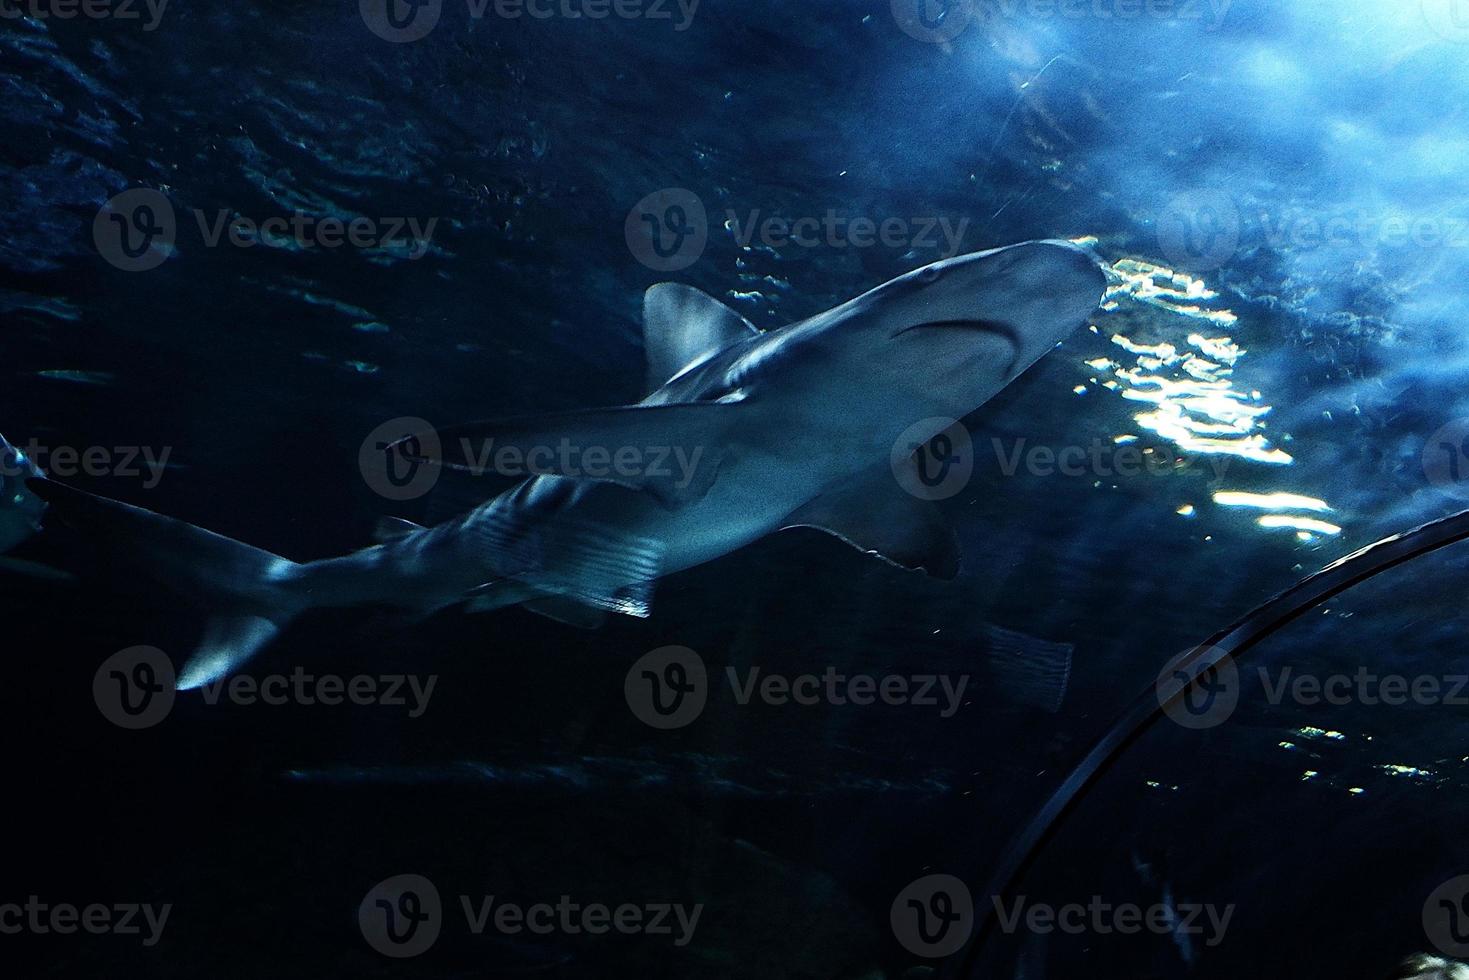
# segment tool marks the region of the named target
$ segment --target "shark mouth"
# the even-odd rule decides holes
[[[904,334],[919,330],[939,329],[976,331],[993,335],[1003,339],[1010,349],[1011,359],[1006,369],[1007,375],[1012,373],[1020,355],[1021,340],[1017,330],[1010,324],[999,321],[976,319],[972,320],[948,320],[923,322],[909,325],[896,330],[889,339],[895,339]]]

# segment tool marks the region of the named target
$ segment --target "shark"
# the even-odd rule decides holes
[[[516,606],[577,626],[595,626],[610,613],[648,617],[656,581],[721,557],[785,528],[816,528],[894,565],[951,580],[960,568],[959,540],[934,500],[912,490],[903,468],[920,466],[924,444],[985,404],[1087,321],[1102,301],[1107,279],[1091,253],[1068,241],[1040,240],[947,258],[911,271],[822,313],[764,332],[726,304],[688,285],[661,282],[646,290],[642,311],[648,394],[636,404],[472,422],[434,433],[408,433],[385,448],[402,462],[483,480],[476,463],[487,458],[537,460],[536,469],[432,527],[389,518],[372,545],[338,557],[297,562],[179,520],[50,480],[31,463],[17,468],[0,506],[0,542],[11,546],[39,524],[61,523],[170,587],[205,618],[202,639],[176,676],[178,689],[198,688],[235,673],[297,617],[316,608],[380,606],[421,618],[458,605],[476,613]],[[629,446],[645,465],[578,466],[593,453],[632,464]],[[659,457],[683,460],[684,466],[655,465]],[[424,451],[430,442],[462,451]]]

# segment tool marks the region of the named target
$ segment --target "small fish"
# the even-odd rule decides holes
[[[39,377],[82,384],[101,386],[110,385],[116,381],[115,375],[106,372],[65,369],[56,369],[37,372]]]

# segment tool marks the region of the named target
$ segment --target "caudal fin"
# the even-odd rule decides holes
[[[205,613],[207,621],[202,642],[180,670],[177,683],[179,690],[198,687],[231,674],[261,649],[305,606],[290,585],[296,564],[278,556],[184,522],[44,479],[31,479],[28,487],[47,504],[46,524],[56,520],[76,528],[120,570],[138,569],[151,575]]]

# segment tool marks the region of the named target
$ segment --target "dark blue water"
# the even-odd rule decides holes
[[[965,567],[954,583],[902,572],[812,530],[791,530],[659,583],[652,616],[583,632],[518,609],[407,622],[374,609],[310,613],[250,665],[251,674],[434,679],[427,706],[219,703],[185,692],[161,722],[134,732],[108,722],[92,693],[100,664],[142,644],[182,661],[199,636],[200,609],[129,570],[127,559],[61,561],[87,542],[38,537],[12,556],[71,567],[71,585],[20,574],[3,579],[10,830],[0,902],[171,906],[160,936],[0,930],[0,954],[18,976],[865,978],[961,974],[960,958],[923,955],[889,913],[903,889],[936,873],[960,877],[978,908],[1013,902],[984,889],[1003,846],[1112,720],[1176,655],[1314,570],[1387,536],[1463,509],[1469,468],[1465,398],[1469,22],[1451,0],[1141,4],[765,2],[641,5],[603,18],[496,14],[446,0],[432,30],[400,44],[371,3],[172,3],[157,16],[60,17],[55,3],[0,22],[0,319],[4,337],[0,430],[64,481],[305,561],[365,547],[380,516],[431,519],[432,501],[387,501],[358,466],[369,432],[405,415],[436,424],[634,402],[645,393],[640,297],[665,278],[699,286],[766,330],[802,319],[937,258],[1033,239],[1079,239],[1110,267],[1108,302],[1079,332],[972,417],[974,476],[939,506],[960,533]],[[1464,872],[1465,722],[1451,690],[1464,673],[1465,556],[1451,549],[1378,578],[1287,627],[1251,655],[1296,678],[1392,674],[1442,683],[1438,696],[1371,704],[1360,681],[1338,705],[1270,694],[1282,676],[1247,670],[1231,717],[1198,731],[1163,719],[1123,758],[1047,844],[1020,890],[1029,904],[1232,909],[1224,929],[1002,929],[971,962],[983,977],[1383,976],[1409,952],[1464,954],[1435,922],[1458,922],[1437,891]],[[764,673],[968,678],[959,706],[738,703],[724,677]],[[692,935],[470,927],[459,900],[701,907]],[[697,651],[717,687],[696,722],[664,732],[640,722],[623,689],[637,658],[670,644]],[[413,957],[384,956],[358,918],[374,886],[404,873],[431,880],[444,905],[438,940]],[[145,191],[173,246],[120,259],[107,203],[128,190]],[[651,220],[699,234],[664,272],[635,233]],[[301,217],[310,233],[215,239],[220,223]],[[323,242],[322,220],[367,219],[362,244]],[[668,211],[667,189],[692,195],[703,215]],[[762,222],[807,220],[799,242]],[[105,450],[90,470],[64,451]]]

